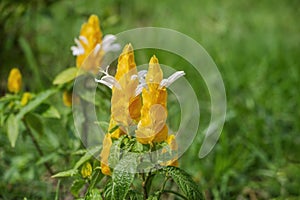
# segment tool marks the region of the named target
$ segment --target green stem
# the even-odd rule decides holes
[[[171,190],[163,190],[162,193],[172,193],[182,198],[183,199],[188,200],[186,197],[179,193]]]
[[[31,131],[28,125],[24,119],[23,118],[23,122],[28,133],[34,145],[37,150],[37,151],[41,157],[44,157],[44,154],[39,144],[34,136]],[[43,163],[45,164],[44,165],[46,169],[47,169],[51,176],[55,174],[54,173],[51,168],[49,163],[47,161]]]
[[[145,174],[143,171],[141,175],[142,175],[142,180],[143,180],[142,184],[143,192],[144,200],[146,200],[148,197],[147,185],[148,175],[145,179]]]

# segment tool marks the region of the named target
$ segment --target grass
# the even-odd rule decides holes
[[[299,190],[300,186],[300,135],[300,111],[297,107],[299,102],[300,60],[300,28],[298,20],[300,16],[300,5],[298,1],[270,1],[266,0],[252,2],[244,0],[240,1],[183,1],[175,2],[170,0],[162,1],[146,1],[142,3],[136,0],[124,1],[100,1],[59,1],[51,3],[53,1],[41,1],[37,6],[27,2],[11,3],[4,1],[0,4],[1,13],[0,18],[1,51],[0,56],[1,63],[0,86],[1,95],[5,93],[7,75],[10,68],[18,66],[25,75],[26,89],[38,91],[36,84],[30,82],[33,72],[37,70],[42,81],[41,87],[48,87],[57,73],[75,63],[69,49],[78,33],[82,22],[92,13],[98,14],[102,22],[102,27],[105,33],[117,33],[131,28],[147,26],[156,26],[174,29],[192,37],[202,45],[215,61],[222,75],[225,84],[228,104],[226,122],[220,139],[212,152],[202,160],[197,157],[203,132],[210,116],[204,108],[199,133],[193,144],[180,160],[180,165],[191,174],[205,193],[208,199],[248,199],[254,196],[258,199],[267,199],[296,198],[300,196]],[[54,193],[55,187],[47,186],[39,175],[29,171],[15,180],[16,173],[21,173],[23,169],[28,169],[29,162],[34,162],[33,155],[22,153],[25,147],[21,147],[11,150],[3,131],[1,131],[0,163],[2,180],[1,187],[6,183],[19,185],[15,192],[21,191],[28,198],[32,193],[38,197],[47,199],[47,187]],[[183,61],[162,51],[158,56],[164,64],[182,66],[188,65]],[[197,94],[200,102],[209,102],[209,97],[205,89],[202,94]],[[5,175],[10,166],[19,164],[13,176]],[[27,180],[34,180],[35,188],[29,190],[26,186]],[[194,87],[205,88],[202,82],[198,87],[199,80],[191,80]],[[32,49],[24,48],[24,42]],[[28,55],[32,51],[34,57]],[[24,155],[16,158],[16,154]],[[4,7],[5,3],[10,6]]]

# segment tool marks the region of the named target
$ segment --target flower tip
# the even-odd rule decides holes
[[[123,50],[123,53],[128,53],[133,51],[133,47],[132,47],[131,43],[129,43],[126,45],[125,46]]]
[[[99,24],[99,19],[97,15],[94,14],[90,15],[90,16],[88,20],[88,23],[95,24]]]
[[[154,55],[153,55],[150,60],[149,64],[158,64],[159,63],[157,57]]]

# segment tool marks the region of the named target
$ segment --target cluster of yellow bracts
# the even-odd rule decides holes
[[[101,168],[103,173],[108,175],[112,174],[108,165],[109,154],[112,143],[112,138],[117,139],[122,135],[127,134],[130,126],[138,125],[135,131],[135,137],[139,143],[152,145],[157,142],[167,142],[171,150],[176,150],[177,146],[174,135],[168,135],[168,128],[166,124],[167,114],[167,92],[166,87],[160,85],[163,79],[163,73],[161,69],[157,58],[154,55],[150,60],[149,67],[145,79],[145,85],[142,89],[141,95],[136,95],[136,90],[139,84],[138,78],[138,74],[134,58],[134,53],[131,44],[127,44],[124,49],[118,60],[117,70],[114,78],[115,78],[119,85],[112,88],[111,111],[111,116],[108,133],[105,136],[103,143],[103,148],[100,156],[101,158]],[[164,164],[167,165],[178,165],[177,159],[174,159]],[[117,125],[119,127],[114,130]]]
[[[145,77],[143,87],[140,88],[141,92],[137,94],[137,89],[140,85],[140,77],[137,70],[132,46],[128,43],[124,48],[118,60],[118,65],[114,78],[105,71],[106,77],[116,85],[105,84],[111,86],[112,91],[111,106],[111,116],[108,131],[103,140],[103,146],[101,154],[101,169],[104,174],[110,175],[111,171],[108,165],[108,161],[113,139],[117,139],[121,136],[129,133],[129,127],[136,125],[135,136],[138,142],[142,144],[148,144],[152,145],[158,142],[167,142],[171,150],[176,150],[177,146],[174,135],[170,135],[166,124],[167,114],[167,91],[165,85],[161,84],[163,80],[163,74],[159,64],[158,59],[154,56],[150,59],[149,68]],[[107,35],[102,38],[102,33],[99,24],[99,20],[97,16],[91,15],[87,23],[82,24],[79,38],[74,40],[77,46],[70,47],[76,57],[76,66],[92,72],[98,71],[94,64],[88,63],[89,60],[100,64],[103,54],[109,51],[114,51],[118,48],[118,44],[113,44],[115,36],[111,35]],[[165,163],[165,165],[178,165],[177,160],[175,159]],[[96,55],[93,59],[87,59],[85,58]]]

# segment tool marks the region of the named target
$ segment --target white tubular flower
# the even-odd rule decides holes
[[[119,82],[115,79],[116,78],[108,74],[108,70],[109,66],[108,65],[105,71],[101,70],[99,71],[105,74],[101,79],[95,79],[96,82],[103,84],[107,86],[111,89],[114,87],[119,88],[117,89],[121,89],[121,84],[120,86]]]
[[[75,57],[76,56],[84,54],[85,51],[84,48],[80,42],[76,37],[74,40],[77,46],[73,46],[71,47],[72,53]],[[87,42],[86,38],[82,36],[81,38],[81,36],[78,38],[84,42]]]
[[[111,34],[107,34],[109,35],[105,35],[102,42],[102,48],[104,52],[115,51],[117,51],[121,49],[121,48],[120,44],[116,43],[113,43],[116,41],[117,37]]]
[[[139,79],[139,84],[136,89],[135,92],[135,96],[137,96],[142,92],[143,88],[148,88],[146,83],[145,79],[147,72],[147,70],[142,70],[140,71],[139,71],[137,75],[133,75],[131,78],[131,80],[133,80],[137,78]]]
[[[168,87],[179,78],[185,75],[185,72],[183,71],[178,71],[174,73],[169,77],[170,78],[164,79],[162,80],[160,84],[160,88],[164,87]]]

